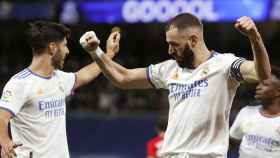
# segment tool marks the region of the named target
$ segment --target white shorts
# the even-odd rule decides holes
[[[176,154],[169,154],[165,156],[159,157],[162,158],[189,158],[189,155],[186,153],[180,153]]]
[[[165,156],[159,157],[162,158],[226,158],[226,155],[225,157],[221,156],[223,157],[219,156],[196,156],[190,155],[187,153],[180,153],[176,154],[169,154]]]

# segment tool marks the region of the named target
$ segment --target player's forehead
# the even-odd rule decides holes
[[[184,39],[185,35],[184,37],[185,31],[180,30],[176,27],[172,27],[171,25],[170,30],[169,28],[166,32],[166,41],[169,42],[178,42],[179,40]]]
[[[178,28],[174,26],[170,26],[170,28],[166,31],[166,35],[170,37],[175,37],[179,36],[179,29]]]

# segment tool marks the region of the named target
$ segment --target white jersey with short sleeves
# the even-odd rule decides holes
[[[75,74],[63,72],[59,70],[55,70],[52,76],[48,78],[42,77],[32,72],[27,68],[15,75],[9,80],[4,88],[0,103],[0,107],[12,113],[15,116],[10,120],[12,137],[14,142],[18,142],[24,144],[16,149],[17,157],[20,158],[68,158],[69,154],[66,133],[66,124],[65,119],[66,111],[65,98],[70,95],[75,82]]]
[[[228,147],[229,132],[228,123],[230,108],[238,86],[239,86],[239,80],[243,80],[239,70],[240,66],[244,59],[236,57],[232,54],[221,54],[214,52],[210,58],[193,70],[179,67],[175,60],[170,60],[154,65],[150,65],[147,69],[148,78],[155,87],[169,90],[169,117],[167,130],[164,139],[163,146],[161,152],[163,156],[167,156],[175,154],[187,153],[189,157],[193,157],[197,156],[200,158],[205,156],[208,158],[225,158]]]
[[[240,151],[239,149],[240,158],[280,158],[280,116],[272,118],[264,117],[260,112],[262,106],[257,106],[253,107],[251,106],[247,106],[240,111],[233,124],[230,130],[230,136],[236,139],[241,140]]]

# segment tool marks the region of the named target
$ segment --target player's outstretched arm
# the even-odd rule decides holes
[[[92,81],[96,78],[98,77],[101,72],[100,68],[99,67],[96,62],[94,62],[82,68],[78,71],[76,73],[76,79],[74,89],[75,89],[82,86],[87,84]],[[112,47],[111,51],[107,53],[107,56],[111,59],[117,54],[119,50],[118,47],[120,46],[116,45],[112,45],[111,47]],[[112,39],[110,39],[111,35],[108,40],[110,40]]]
[[[96,63],[92,63],[82,68],[78,71],[75,73],[76,77],[75,86],[74,84],[74,89],[75,89],[87,84],[96,78],[101,72],[101,71]]]
[[[0,109],[0,144],[2,148],[1,149],[1,157],[4,158],[12,158],[16,157],[16,152],[15,154],[14,148],[15,148],[22,145],[20,144],[14,144],[10,138],[8,134],[8,124],[12,116],[13,115],[9,112],[3,109]]]
[[[252,81],[257,80],[262,81],[271,77],[271,69],[268,54],[260,34],[255,24],[251,18],[246,16],[242,16],[244,17],[239,18],[235,24],[235,28],[241,32],[241,33],[249,38],[254,56],[254,62],[252,61],[244,61],[240,67],[240,71],[245,81]]]
[[[146,68],[128,69],[115,62],[111,60],[111,58],[104,54],[102,50],[98,47],[99,43],[99,41],[93,31],[86,33],[81,39],[80,42],[86,51],[88,51],[95,60],[102,71],[109,80],[116,86],[122,89],[143,89],[152,88],[152,86],[149,82],[147,78],[146,72]],[[118,49],[119,46],[120,34],[119,32],[113,32],[110,36],[107,41],[107,52],[109,55],[111,51],[116,51],[113,49]],[[83,40],[85,36],[89,36],[87,40]]]

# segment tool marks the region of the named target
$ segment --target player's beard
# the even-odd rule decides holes
[[[64,56],[61,54],[63,54],[59,48],[57,53],[56,51],[56,53],[52,58],[52,66],[56,69],[62,69],[64,64]]]
[[[192,69],[193,69],[193,65],[191,64],[193,64],[194,56],[194,52],[187,46],[185,46],[185,49],[184,49],[182,54],[184,55],[181,57],[181,60],[176,60],[176,61],[181,68],[187,68],[185,67]]]

